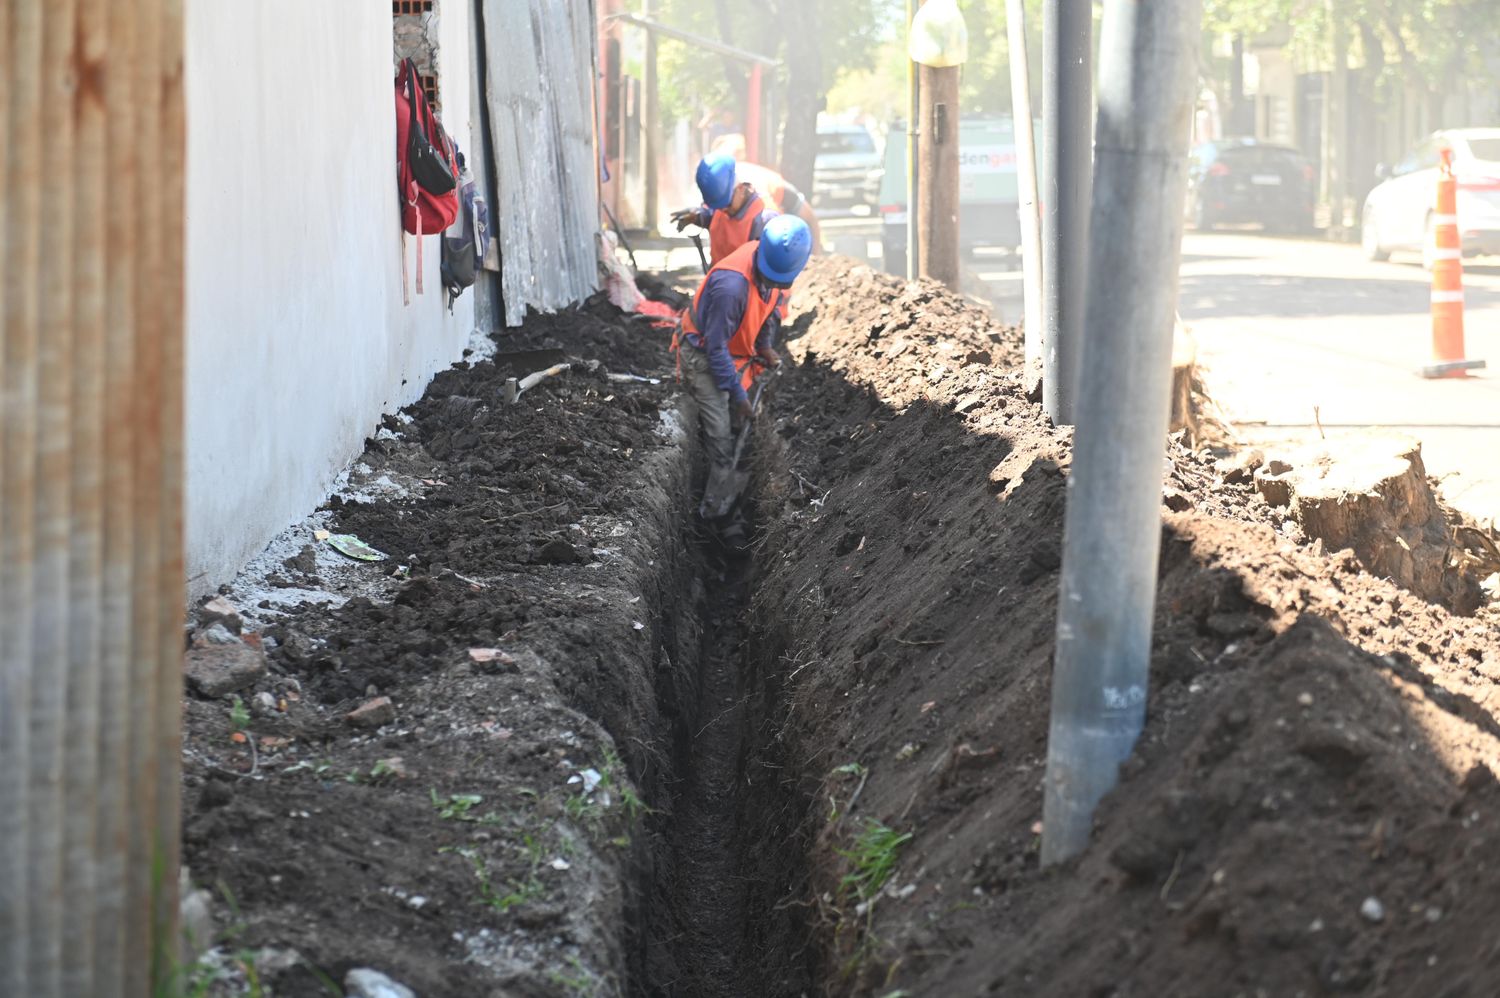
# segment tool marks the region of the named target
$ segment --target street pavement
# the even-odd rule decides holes
[[[1195,335],[1207,386],[1249,442],[1309,442],[1319,438],[1318,423],[1329,437],[1380,429],[1396,431],[1421,439],[1428,472],[1442,480],[1443,494],[1456,505],[1481,519],[1500,519],[1500,259],[1465,261],[1467,356],[1489,360],[1490,368],[1463,379],[1424,379],[1416,373],[1430,355],[1429,277],[1414,256],[1377,264],[1366,260],[1357,246],[1322,241],[1271,238],[1248,232],[1188,234],[1184,242],[1179,307],[1183,320]]]
[[[1207,386],[1248,444],[1298,444],[1319,440],[1318,422],[1329,438],[1377,430],[1395,431],[1421,440],[1428,473],[1441,479],[1445,497],[1481,520],[1500,519],[1500,258],[1465,261],[1467,356],[1486,359],[1491,367],[1464,379],[1425,380],[1415,373],[1430,353],[1429,277],[1414,255],[1379,264],[1365,260],[1357,246],[1312,239],[1279,239],[1247,231],[1186,234],[1183,247],[1179,311],[1195,335]],[[1020,275],[1005,258],[980,255],[971,265],[977,292],[990,300],[1001,321],[1018,322],[1022,313]]]

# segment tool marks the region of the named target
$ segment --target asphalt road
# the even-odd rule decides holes
[[[1314,240],[1279,239],[1241,232],[1187,235],[1183,249],[1179,311],[1195,335],[1209,387],[1248,439],[1260,441],[1306,440],[1317,436],[1319,420],[1328,435],[1384,428],[1420,438],[1428,471],[1442,479],[1446,497],[1477,516],[1500,519],[1500,259],[1468,261],[1465,268],[1467,356],[1488,359],[1491,368],[1464,379],[1424,379],[1416,373],[1430,355],[1429,277],[1416,258],[1373,264],[1354,246]]]
[[[1312,239],[1277,239],[1251,231],[1187,234],[1183,248],[1179,311],[1195,334],[1208,385],[1249,443],[1289,443],[1316,440],[1318,420],[1329,437],[1385,428],[1421,439],[1429,473],[1442,478],[1446,497],[1478,517],[1500,521],[1500,258],[1465,261],[1467,356],[1487,359],[1491,368],[1461,380],[1425,380],[1415,373],[1430,355],[1429,277],[1415,256],[1378,264],[1365,260],[1358,247]],[[976,292],[989,299],[1002,321],[1018,322],[1022,313],[1020,274],[1003,257],[981,255],[970,264]]]

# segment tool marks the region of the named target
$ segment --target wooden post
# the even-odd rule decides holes
[[[918,255],[920,274],[940,281],[953,290],[959,290],[961,282],[959,244],[959,167],[958,154],[960,123],[958,100],[959,68],[919,66],[919,98],[920,104],[917,198]]]

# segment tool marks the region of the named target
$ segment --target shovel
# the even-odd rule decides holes
[[[710,268],[708,259],[703,246],[701,234],[694,233],[690,238],[696,247],[704,273],[707,274]]]
[[[748,483],[749,471],[740,469],[739,465],[751,430],[752,421],[747,420],[737,435],[731,463],[726,466],[718,466],[711,469],[699,509],[699,516],[707,520],[716,520],[728,515]],[[764,389],[764,382],[757,385],[751,403],[752,413],[757,412]]]

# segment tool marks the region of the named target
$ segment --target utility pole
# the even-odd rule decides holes
[[[1163,458],[1168,425],[1172,344],[1186,179],[1186,149],[1194,109],[1202,0],[1105,0],[1102,35],[1097,164],[1089,261],[1089,299],[1077,407],[1077,423],[1067,506],[1054,666],[1041,858],[1043,865],[1064,861],[1087,847],[1095,805],[1117,782],[1119,765],[1128,757],[1143,727],[1159,552]]]
[[[962,283],[959,262],[959,159],[960,121],[958,99],[959,67],[967,57],[967,30],[955,0],[924,0],[912,23],[909,53],[918,66],[920,100],[918,171],[916,202],[917,214],[919,274],[934,278],[956,292]]]
[[[1070,425],[1074,420],[1079,352],[1083,333],[1092,171],[1092,0],[1045,0],[1043,36],[1043,135],[1044,177],[1042,185],[1043,355],[1043,406],[1054,425]]]
[[[659,109],[658,44],[656,31],[647,31],[643,87],[644,93],[644,135],[643,150],[645,186],[644,197],[644,224],[648,234],[655,235],[658,229],[659,209],[660,114]],[[649,20],[653,14],[653,0],[642,0],[642,15]]]
[[[1018,188],[1019,216],[1023,277],[1023,326],[1025,342],[1025,373],[1028,391],[1034,386],[1034,372],[1040,372],[1042,357],[1042,263],[1037,171],[1024,0],[1007,0],[1007,21]]]
[[[919,126],[923,141],[919,150],[918,213],[920,275],[935,278],[956,292],[960,287],[958,202],[959,198],[959,161],[958,68],[921,66],[920,71],[921,116]]]

